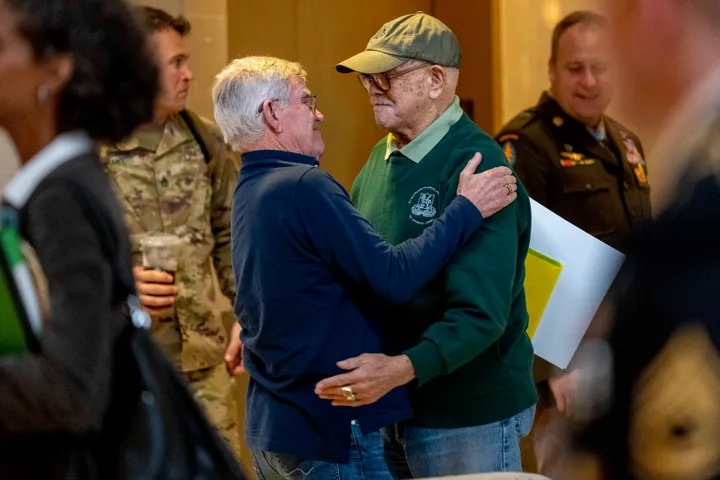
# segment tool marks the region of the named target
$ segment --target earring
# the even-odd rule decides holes
[[[46,102],[49,97],[50,91],[49,87],[47,85],[43,84],[38,87],[37,92],[37,99],[39,104],[42,104]]]

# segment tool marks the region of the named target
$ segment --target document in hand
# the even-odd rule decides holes
[[[537,311],[543,312],[536,324],[530,324],[532,340],[536,355],[563,369],[567,367],[589,325],[617,274],[624,260],[624,255],[555,214],[531,199],[532,225],[530,248],[543,256],[546,262],[538,267],[536,254],[529,254],[526,264],[526,275],[525,286],[534,297],[528,296],[528,312],[537,319]],[[552,261],[559,269],[558,276],[544,308],[538,308],[542,301],[541,285],[552,280]]]
[[[31,276],[22,254],[19,236],[12,222],[6,221],[8,212],[3,212],[3,221],[0,230],[0,356],[23,353],[29,350],[37,350],[38,344],[36,334],[40,331],[41,318],[37,296]]]

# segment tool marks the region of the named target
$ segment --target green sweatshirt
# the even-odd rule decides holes
[[[519,184],[517,201],[486,220],[484,226],[453,258],[445,269],[408,303],[399,307],[386,309],[388,336],[397,353],[406,353],[412,362],[417,378],[412,394],[415,422],[425,427],[454,428],[491,423],[512,416],[533,405],[538,400],[532,374],[533,349],[526,331],[528,319],[523,283],[525,274],[524,263],[530,239],[531,212],[527,192]],[[352,188],[352,199],[359,210],[388,242],[396,244],[417,236],[437,217],[456,195],[459,173],[476,151],[482,152],[480,171],[507,164],[501,148],[461,111],[456,102],[423,133],[399,151],[391,134],[377,144]]]

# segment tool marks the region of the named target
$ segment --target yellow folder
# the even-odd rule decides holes
[[[539,324],[545,309],[559,277],[563,267],[562,263],[538,252],[532,249],[529,249],[525,264],[525,279],[524,283],[529,320],[527,330],[528,335],[532,338]]]

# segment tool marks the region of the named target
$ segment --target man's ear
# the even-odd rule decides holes
[[[550,82],[550,86],[555,84],[556,72],[556,66],[557,68],[556,62],[554,58],[550,58],[548,62],[548,77]]]
[[[447,85],[448,80],[447,73],[443,67],[436,65],[429,68],[426,78],[429,88],[429,97],[434,100],[440,97]]]
[[[265,122],[272,131],[276,133],[280,133],[283,131],[283,127],[282,122],[278,116],[277,103],[270,99],[266,99],[263,103],[262,108],[262,115]]]

